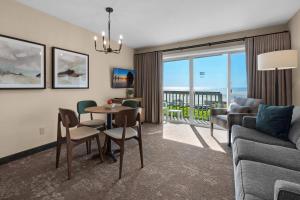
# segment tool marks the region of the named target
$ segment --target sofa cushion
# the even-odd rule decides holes
[[[247,102],[246,100],[245,106],[249,107],[250,108],[249,112],[252,113],[257,113],[258,111],[259,104],[263,103],[263,100],[261,99],[247,98]]]
[[[240,160],[249,160],[277,166],[299,171],[300,171],[300,151],[296,149],[293,149],[285,147],[260,143],[248,140],[241,139],[237,139],[233,145],[233,158],[235,165],[239,165],[238,164]]]
[[[300,107],[296,106],[294,109],[292,118],[290,130],[289,135],[289,140],[295,144],[296,144],[298,140],[300,137]]]
[[[256,129],[261,131],[265,133],[281,139],[288,140],[289,129],[290,129],[294,106],[272,106],[260,104],[259,107],[257,116],[256,121]]]
[[[269,135],[265,134],[254,129],[251,129],[243,127],[238,125],[234,125],[232,128],[232,138],[231,140],[233,144],[237,138],[254,141],[267,144],[276,145],[291,148],[296,148],[295,144],[291,143],[291,142],[279,139]]]
[[[238,104],[235,102],[234,102],[230,104],[228,108],[228,112],[231,113],[248,113],[250,108],[246,106],[242,106]]]
[[[257,162],[244,160],[241,160],[238,165],[235,169],[235,182],[236,196],[236,200],[242,200],[246,199],[247,195],[251,194],[258,199],[273,200],[274,196],[274,187],[276,180],[283,180],[298,183],[300,183],[300,172],[275,166]],[[252,197],[248,199],[256,199]]]

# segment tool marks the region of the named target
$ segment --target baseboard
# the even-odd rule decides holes
[[[48,149],[52,148],[56,146],[56,142],[57,141],[53,142],[40,146],[27,150],[14,154],[1,158],[0,159],[0,165],[5,164],[12,161],[22,158],[26,157],[33,154],[44,151]]]

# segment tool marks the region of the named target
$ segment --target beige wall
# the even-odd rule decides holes
[[[0,90],[0,157],[2,157],[45,144],[56,140],[56,125],[58,108],[63,107],[75,109],[77,101],[85,99],[93,99],[100,103],[105,102],[107,98],[125,96],[125,89],[110,89],[110,68],[114,66],[133,67],[133,50],[125,47],[120,55],[106,55],[94,51],[93,46],[93,33],[27,7],[12,0],[0,0],[0,34],[6,35],[46,44],[47,89],[41,90]],[[90,54],[90,89],[66,90],[57,90],[51,89],[51,47],[54,46]],[[44,129],[44,134],[40,135],[40,129]]]
[[[292,49],[296,49],[300,52],[300,11],[298,11],[292,18],[289,22],[289,27],[291,35],[291,37]],[[300,65],[299,68],[295,69],[293,69],[293,104],[299,106],[300,106],[300,77]],[[299,55],[299,62],[300,60],[300,54]]]

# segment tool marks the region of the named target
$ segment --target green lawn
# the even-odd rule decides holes
[[[208,121],[210,116],[210,109],[204,110],[206,109],[194,109],[194,116],[196,120],[204,120]],[[189,113],[190,107],[186,106],[168,106],[169,109],[173,109],[182,110],[183,112],[183,117],[185,118],[189,118]],[[176,113],[174,113],[174,117],[177,117]],[[163,114],[166,115],[166,113]]]

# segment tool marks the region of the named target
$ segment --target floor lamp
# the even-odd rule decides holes
[[[278,70],[290,69],[299,67],[298,66],[298,54],[297,50],[279,50],[281,51],[276,51],[265,53],[258,55],[257,60],[258,71],[264,71],[271,70],[275,71],[275,105],[279,105],[279,101],[278,96],[279,96],[278,75]]]

